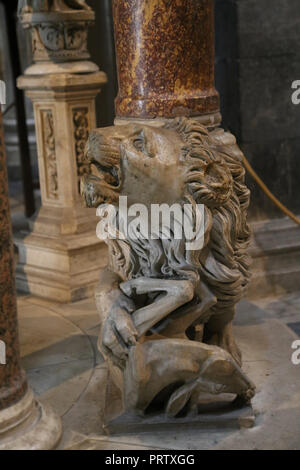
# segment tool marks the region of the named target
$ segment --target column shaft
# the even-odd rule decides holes
[[[214,86],[214,38],[213,15],[213,0],[130,0],[125,2],[121,0],[114,0],[113,5],[116,49],[118,70],[119,92],[116,102],[116,111],[117,117],[147,118],[185,116],[195,116],[218,113],[219,109],[219,98]]]
[[[21,369],[19,361],[19,346],[17,324],[17,317],[16,298],[14,274],[14,265],[12,235],[10,218],[6,158],[3,136],[2,114],[0,108],[0,306],[1,310],[0,315],[0,340],[5,346],[6,364],[0,364],[0,411],[8,406],[10,406],[23,397],[27,389],[27,385],[24,371]]]
[[[60,439],[62,428],[60,419],[48,405],[44,406],[36,401],[30,388],[28,387],[24,370],[20,367],[20,356],[18,334],[18,327],[14,270],[14,258],[9,206],[8,183],[6,165],[6,159],[3,139],[2,114],[0,108],[0,349],[0,450],[30,450],[34,449],[45,450],[54,448]]]

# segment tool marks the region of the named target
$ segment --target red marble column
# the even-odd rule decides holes
[[[25,373],[20,366],[16,301],[13,248],[9,207],[8,186],[5,151],[3,138],[2,115],[0,108],[0,340],[4,342],[6,346],[6,365],[0,364],[0,411],[12,405],[21,399],[25,394],[27,390],[27,385]]]
[[[3,137],[2,116],[0,107],[0,340],[6,344],[6,364],[0,364],[0,450],[48,450],[56,447],[62,432],[61,420],[48,405],[42,406],[34,397],[32,392],[28,387],[24,370],[20,367],[20,354],[19,347],[15,281],[13,245],[9,206],[8,185],[5,151]]]
[[[119,93],[116,100],[116,113],[118,118],[171,118],[175,116],[202,116],[208,114],[217,114],[219,110],[219,97],[214,85],[214,39],[213,0],[113,0],[113,10],[119,86]]]

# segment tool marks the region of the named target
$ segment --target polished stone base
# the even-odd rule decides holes
[[[203,393],[198,397],[199,401],[198,405],[192,406],[181,413],[176,417],[169,417],[160,409],[152,407],[152,409],[144,415],[132,412],[124,412],[122,396],[121,392],[114,383],[107,369],[104,412],[103,417],[104,421],[103,426],[103,430],[108,436],[133,434],[162,432],[191,431],[194,429],[211,431],[225,429],[231,429],[250,428],[254,426],[255,422],[255,415],[253,410],[251,404],[247,405],[235,399],[235,395],[229,394],[214,395]]]
[[[188,414],[187,416],[174,418],[168,418],[163,414],[154,414],[144,417],[129,413],[124,414],[104,426],[104,430],[108,435],[119,434],[133,434],[163,432],[189,431],[196,429],[211,432],[215,430],[229,429],[250,428],[254,426],[255,420],[255,416],[251,406],[231,406],[226,403],[219,403],[219,406],[212,410],[196,414]]]
[[[124,118],[116,117],[114,121],[114,125],[125,125],[131,122],[136,122],[142,125],[147,125],[155,127],[160,127],[172,120],[174,118],[163,118],[159,117],[150,119],[134,118],[127,118],[129,117]],[[209,128],[215,128],[220,126],[222,119],[221,115],[218,111],[214,113],[202,114],[198,116],[192,118],[196,120]]]
[[[55,448],[59,442],[62,434],[62,427],[60,418],[56,414],[48,405],[43,405],[35,399],[31,390],[29,390],[23,399],[16,404],[0,412],[0,450],[50,450]]]
[[[17,289],[21,292],[60,302],[72,302],[93,296],[95,288],[98,282],[100,269],[106,266],[107,261],[105,245],[96,236],[94,231],[88,233],[56,237],[49,237],[33,233],[24,237],[15,237],[15,242],[19,250],[19,261],[16,271],[16,279]]]

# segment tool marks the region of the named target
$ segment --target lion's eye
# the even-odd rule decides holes
[[[144,152],[144,140],[142,138],[138,138],[133,141],[133,145],[138,151],[143,152]]]

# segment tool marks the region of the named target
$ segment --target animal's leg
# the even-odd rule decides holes
[[[226,350],[217,347],[184,339],[170,338],[172,339],[157,339],[144,342],[137,342],[136,346],[130,347],[124,375],[124,402],[127,410],[136,410],[145,411],[155,398],[160,398],[160,406],[167,406],[167,413],[173,416],[177,415],[191,399],[191,404],[199,403],[199,395],[204,391],[215,395],[224,392],[236,394],[245,401],[249,399],[254,395],[255,387]],[[164,391],[163,396],[159,395]]]
[[[205,326],[204,333],[204,337],[203,341],[208,344],[216,345],[229,352],[235,361],[241,366],[242,362],[242,356],[241,352],[234,339],[232,322],[235,314],[235,307],[233,307],[222,313],[213,315]]]
[[[204,283],[199,283],[195,292],[196,298],[194,301],[179,308],[171,316],[167,318],[165,324],[161,324],[159,332],[163,335],[169,337],[176,336],[186,331],[188,327],[197,322],[198,326],[198,332],[200,329],[210,316],[210,308],[214,306],[218,301]],[[198,341],[202,341],[203,329],[202,327],[201,340]]]
[[[107,269],[102,272],[100,277],[100,281],[95,293],[97,309],[100,315],[101,325],[98,345],[100,350],[105,356],[110,358],[114,364],[117,364],[120,368],[124,368],[128,352],[128,348],[132,345],[136,343],[137,333],[133,324],[131,314],[136,308],[133,300],[127,297],[119,288],[119,284],[121,280],[117,274]]]
[[[248,403],[255,394],[255,386],[248,378],[236,363],[232,360],[230,356],[216,348],[215,352],[203,363],[199,377],[195,380],[185,384],[175,391],[170,398],[167,407],[166,411],[169,416],[176,416],[182,410],[189,400],[191,400],[190,404],[192,408],[197,407],[201,393],[208,393],[213,395],[217,395],[223,393],[229,393],[236,394],[239,399],[242,403]]]
[[[192,300],[194,296],[194,289],[193,284],[189,281],[184,281],[166,280],[147,278],[139,278],[120,284],[120,289],[129,297],[134,298],[135,296],[153,292],[161,292],[166,294],[163,296],[159,296],[158,299],[151,304],[135,311],[132,316],[135,327],[137,330],[140,337],[144,334],[157,323],[178,308]]]

